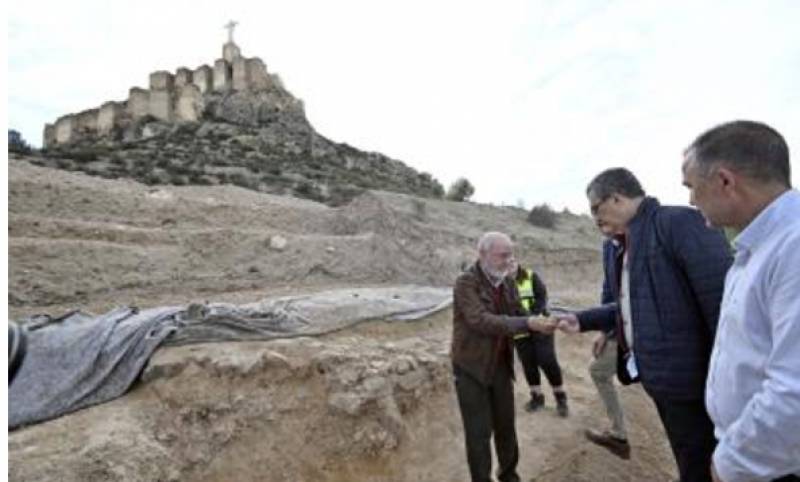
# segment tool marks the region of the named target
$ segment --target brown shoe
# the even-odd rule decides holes
[[[585,434],[586,438],[590,441],[605,448],[619,457],[626,460],[630,459],[630,454],[631,450],[630,445],[627,440],[615,436],[607,431],[601,432],[590,429],[586,429]]]

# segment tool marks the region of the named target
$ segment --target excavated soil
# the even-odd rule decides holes
[[[488,229],[512,233],[522,262],[536,267],[547,283],[554,303],[576,307],[592,305],[600,294],[599,238],[588,219],[561,213],[555,231],[532,227],[520,209],[431,200],[371,191],[338,209],[294,198],[265,195],[235,187],[150,187],[128,181],[103,179],[31,165],[23,159],[9,159],[9,316],[14,319],[37,313],[57,314],[76,308],[98,313],[124,303],[145,307],[203,301],[251,302],[271,295],[307,293],[323,289],[413,283],[448,287],[463,265],[473,260],[476,237]],[[20,480],[375,481],[467,481],[462,430],[449,369],[450,309],[414,322],[369,321],[345,331],[321,337],[263,342],[219,343],[159,349],[137,385],[120,399],[9,433],[9,480]],[[523,481],[668,481],[676,475],[669,449],[652,403],[639,387],[620,388],[633,446],[633,459],[625,463],[583,440],[584,427],[602,427],[607,420],[587,371],[590,356],[590,336],[560,337],[556,339],[572,410],[569,419],[557,418],[549,392],[546,409],[532,415],[521,410],[528,392],[518,365],[516,396]]]

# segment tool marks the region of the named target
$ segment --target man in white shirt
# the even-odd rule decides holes
[[[690,191],[690,202],[699,208],[709,225],[732,228],[739,233],[734,240],[735,258],[726,278],[718,326],[707,379],[706,406],[714,425],[718,444],[713,456],[710,470],[715,481],[732,482],[759,481],[800,481],[800,192],[791,187],[788,145],[780,134],[767,125],[749,121],[735,121],[715,127],[699,136],[684,152],[683,174],[684,184]]]

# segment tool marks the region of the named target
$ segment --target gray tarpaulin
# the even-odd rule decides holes
[[[159,345],[176,327],[172,321],[181,308],[160,308],[137,312],[131,308],[119,308],[98,317],[75,313],[56,323],[50,323],[28,332],[28,350],[15,379],[9,387],[9,428],[45,420],[91,405],[115,398],[124,393],[135,380],[151,355]]]
[[[452,301],[452,291],[448,288],[439,288],[406,286],[389,288],[369,288],[327,291],[303,296],[290,296],[266,299],[258,302],[242,305],[234,305],[218,303],[196,308],[203,313],[186,321],[180,330],[167,340],[167,344],[181,344],[216,341],[252,340],[323,334],[342,329],[364,320],[384,318],[396,320],[409,320],[418,319],[449,306]]]
[[[152,354],[162,343],[173,344],[246,340],[262,340],[329,333],[368,319],[414,320],[450,306],[453,292],[448,288],[402,286],[328,291],[311,295],[274,298],[244,305],[216,304],[153,308],[140,311],[134,308],[118,308],[100,316],[75,312],[58,319],[38,318],[28,321],[28,353],[9,390],[9,428],[51,419],[78,409],[110,400],[123,394],[138,377]]]

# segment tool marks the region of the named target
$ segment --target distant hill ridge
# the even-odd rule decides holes
[[[364,152],[346,144],[333,142],[317,133],[306,118],[303,103],[286,90],[278,76],[268,72],[262,59],[243,57],[239,48],[230,37],[223,47],[223,56],[211,66],[203,65],[192,70],[182,66],[174,73],[159,71],[149,74],[150,89],[131,87],[127,101],[103,103],[100,107],[62,116],[45,127],[43,156],[32,159],[34,163],[110,178],[131,178],[147,184],[198,185],[231,184],[274,194],[288,194],[336,205],[344,203],[367,189],[394,191],[424,197],[442,197],[444,188],[429,174],[419,172],[401,162],[375,152]]]

